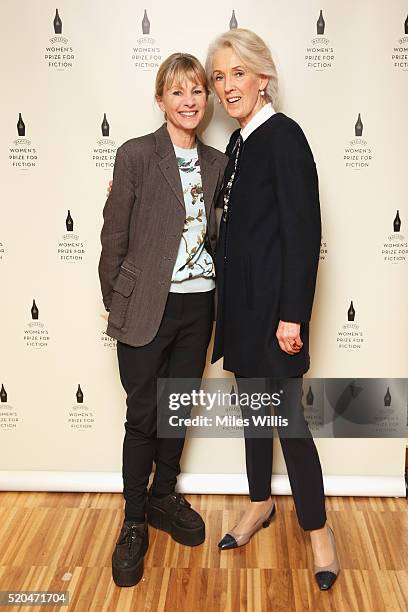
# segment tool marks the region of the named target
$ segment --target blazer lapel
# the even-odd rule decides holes
[[[159,166],[164,176],[175,195],[179,204],[185,209],[185,205],[181,182],[179,171],[176,160],[174,158],[174,152],[163,159],[159,162]]]
[[[185,209],[185,204],[181,181],[173,146],[167,129],[166,122],[155,132],[156,144],[156,151],[162,159],[158,164],[165,178],[176,197],[179,204]],[[219,176],[220,169],[218,164],[214,163],[216,157],[212,154],[211,149],[207,147],[197,137],[197,149],[200,166],[204,200],[207,219],[210,219],[210,214],[213,204],[213,198]]]
[[[159,163],[159,166],[165,178],[176,197],[178,202],[182,207],[185,210],[184,198],[179,171],[173,146],[167,130],[166,123],[165,123],[155,132],[156,144],[156,151],[162,159]]]

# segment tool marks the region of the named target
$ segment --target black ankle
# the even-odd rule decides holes
[[[162,499],[168,496],[169,494],[174,493],[174,491],[167,493],[156,493],[154,489],[152,489],[152,491],[151,495],[156,498],[158,499]]]
[[[141,524],[145,522],[146,518],[146,515],[144,514],[142,515],[132,515],[130,518],[129,516],[125,516],[124,521],[127,522],[137,523]]]

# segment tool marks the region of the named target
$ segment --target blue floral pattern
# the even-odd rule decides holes
[[[207,222],[205,210],[200,166],[196,149],[182,151],[183,157],[180,153],[180,148],[175,147],[176,157],[181,179],[186,211],[186,215],[183,232],[176,262],[173,273],[172,282],[175,283],[198,277],[213,279],[215,275],[214,264],[211,256],[205,248],[205,238],[207,230]]]

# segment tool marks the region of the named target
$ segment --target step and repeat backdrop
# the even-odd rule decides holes
[[[156,130],[164,120],[154,101],[154,79],[161,61],[174,51],[189,51],[204,61],[209,42],[228,28],[247,27],[267,40],[277,65],[280,85],[279,109],[300,123],[314,152],[319,174],[323,230],[317,290],[312,322],[310,377],[405,378],[408,371],[407,331],[408,211],[406,168],[408,69],[408,6],[405,1],[295,0],[289,3],[263,0],[201,3],[127,0],[64,0],[56,6],[55,1],[0,0],[0,45],[2,94],[0,240],[0,312],[3,323],[0,344],[0,486],[7,489],[120,490],[125,396],[119,381],[115,341],[106,335],[106,315],[101,298],[97,271],[102,212],[118,146],[126,140]],[[404,495],[404,458],[406,439],[322,439],[317,439],[328,493]],[[186,443],[180,487],[186,491],[245,491],[246,481],[242,439],[192,439]],[[223,150],[235,125],[211,98],[201,134],[205,142]],[[278,440],[273,474],[278,492],[289,490]],[[206,377],[230,378],[220,363],[206,367]]]

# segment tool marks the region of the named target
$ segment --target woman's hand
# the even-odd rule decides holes
[[[291,322],[287,322],[280,320],[276,334],[279,344],[280,348],[285,352],[291,355],[295,355],[301,350],[303,343],[300,337],[300,323]]]
[[[112,187],[113,182],[111,179],[108,184],[107,191],[107,196],[109,197]]]

